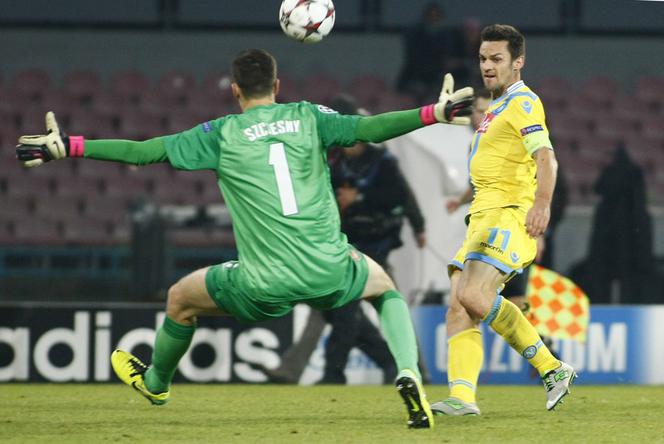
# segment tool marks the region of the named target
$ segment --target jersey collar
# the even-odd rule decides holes
[[[493,100],[490,105],[494,105],[501,101],[511,94],[517,91],[523,87],[525,87],[525,84],[523,80],[521,80],[511,85],[503,95],[498,98]]]

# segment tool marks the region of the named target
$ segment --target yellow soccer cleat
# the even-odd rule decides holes
[[[434,428],[434,418],[423,388],[418,378],[414,372],[410,370],[403,370],[399,375],[396,381],[396,387],[406,405],[408,413],[408,419],[407,423],[409,428]]]
[[[170,391],[155,394],[149,391],[145,385],[144,380],[144,375],[148,368],[146,365],[133,355],[117,348],[111,355],[111,360],[112,366],[116,374],[121,381],[137,390],[140,394],[146,398],[154,405],[162,405],[168,402]]]

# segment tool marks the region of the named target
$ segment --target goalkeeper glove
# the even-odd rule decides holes
[[[65,157],[82,157],[84,149],[84,138],[81,136],[68,136],[60,130],[53,112],[49,111],[45,116],[47,135],[33,135],[21,136],[18,141],[19,143],[16,148],[16,155],[18,160],[22,162],[24,166],[30,168],[39,166],[48,161],[61,159]]]
[[[462,125],[470,125],[470,120],[469,116],[472,112],[472,107],[474,91],[472,87],[465,87],[454,92],[454,80],[452,75],[448,73],[445,75],[440,95],[437,103],[422,108],[420,113],[423,123],[430,124],[438,122]]]

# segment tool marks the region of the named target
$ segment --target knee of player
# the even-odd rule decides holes
[[[457,295],[459,303],[473,318],[480,318],[484,316],[486,311],[487,301],[486,293],[482,287],[477,285],[467,285],[461,288],[460,288]],[[490,309],[490,301],[488,305]]]
[[[174,320],[178,320],[186,316],[185,313],[187,305],[186,300],[186,295],[179,284],[177,283],[169,288],[167,295],[167,303],[166,312],[169,317]]]
[[[456,321],[466,314],[466,310],[457,298],[454,298],[451,302],[446,312],[446,321],[447,323]]]

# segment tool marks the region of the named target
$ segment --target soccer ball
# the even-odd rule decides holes
[[[313,43],[318,42],[328,35],[332,29],[335,21],[335,9],[332,0],[283,0],[281,4],[279,15],[281,28],[287,36],[301,42],[308,43]]]

